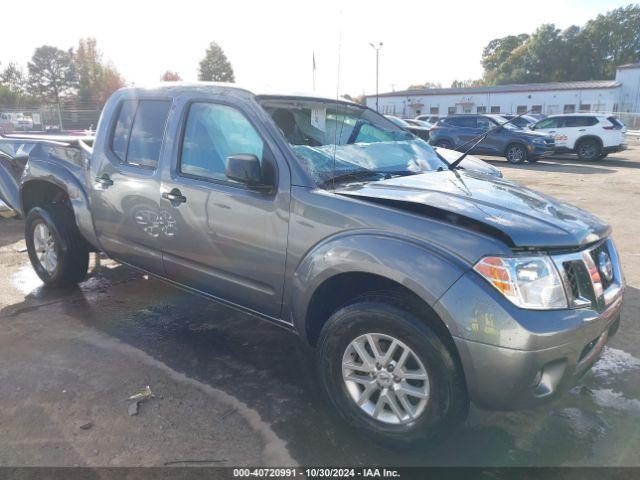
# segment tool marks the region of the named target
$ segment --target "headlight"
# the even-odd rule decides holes
[[[482,259],[474,266],[474,270],[482,276],[506,297],[518,307],[530,309],[559,309],[568,307],[567,300],[560,276],[549,256],[529,256],[527,257],[486,257]]]

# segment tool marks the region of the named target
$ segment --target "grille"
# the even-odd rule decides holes
[[[589,304],[593,304],[596,300],[593,286],[591,282],[587,267],[582,261],[568,261],[563,263],[564,270],[570,287],[573,298],[576,301],[588,302]]]
[[[598,266],[598,257],[602,251],[610,255],[607,244],[603,243],[589,252],[596,266]],[[605,289],[609,287],[612,281],[607,281],[602,272],[600,275],[603,287]]]
[[[566,292],[569,297],[570,305],[575,308],[590,306],[600,311],[617,296],[616,292],[620,289],[622,280],[616,252],[611,240],[607,239],[591,249],[552,257],[559,271],[561,271]],[[614,275],[612,281],[607,281],[597,268],[597,259],[601,252],[606,252],[609,256],[613,265]]]

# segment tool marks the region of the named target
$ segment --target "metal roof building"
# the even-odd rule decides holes
[[[378,109],[381,113],[410,118],[422,114],[444,115],[458,113],[519,113],[530,110],[534,113],[553,114],[557,113],[590,112],[640,112],[640,63],[618,66],[615,80],[579,81],[519,84],[457,88],[414,89],[382,93],[365,97],[367,106],[375,109],[378,101]]]

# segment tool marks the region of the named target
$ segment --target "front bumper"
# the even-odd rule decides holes
[[[529,155],[536,158],[542,158],[551,156],[554,152],[555,147],[550,145],[529,144],[528,149]]]
[[[547,402],[574,386],[596,361],[608,339],[617,331],[623,300],[624,285],[620,285],[607,300],[607,306],[600,311],[590,308],[538,311],[521,309],[513,305],[474,272],[468,272],[449,289],[436,305],[436,311],[447,325],[454,338],[464,372],[470,397],[476,407],[493,410],[512,410],[530,408]]]
[[[622,301],[621,297],[597,319],[599,333],[577,332],[574,339],[568,343],[546,349],[529,351],[511,349],[470,341],[460,338],[454,338],[463,363],[468,389],[472,400],[477,407],[492,410],[512,410],[530,408],[545,403],[572,388],[597,360],[606,342],[618,330]]]

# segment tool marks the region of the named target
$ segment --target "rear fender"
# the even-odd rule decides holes
[[[20,158],[15,158],[0,152],[0,198],[7,206],[20,215],[21,215],[20,204],[20,178],[25,165]]]
[[[66,167],[56,163],[42,160],[33,161],[33,159],[28,162],[22,177],[20,189],[20,214],[26,215],[24,200],[24,192],[25,188],[30,182],[39,181],[44,181],[52,184],[60,188],[67,193],[69,199],[73,210],[76,222],[80,232],[83,236],[94,248],[98,248],[98,243],[96,238],[89,206],[88,196],[86,190],[76,176],[71,173]]]

